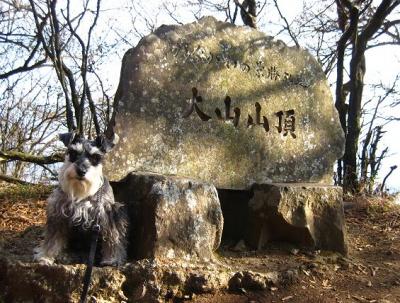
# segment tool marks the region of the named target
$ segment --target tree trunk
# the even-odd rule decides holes
[[[345,89],[344,79],[343,75],[344,71],[344,61],[346,46],[350,38],[356,34],[359,17],[359,12],[357,8],[350,3],[348,3],[348,8],[350,11],[350,16],[347,18],[340,1],[336,0],[339,26],[343,33],[337,44],[337,68],[336,95],[335,106],[338,112],[341,126],[346,137],[347,134],[347,123],[346,118],[348,109],[346,103],[345,104],[348,89]],[[337,185],[343,185],[343,157],[337,161]],[[350,26],[346,27],[347,19]]]
[[[363,49],[358,49],[357,45],[355,42],[352,58],[350,65],[350,74],[351,86],[349,104],[348,120],[347,123],[348,129],[345,148],[344,163],[344,188],[346,191],[355,192],[358,190],[357,165],[358,144],[361,131],[361,126],[360,122],[361,114],[361,105],[363,90],[365,70],[365,57]]]

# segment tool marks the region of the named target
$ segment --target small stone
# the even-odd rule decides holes
[[[147,288],[145,284],[144,283],[136,287],[136,288],[133,292],[132,297],[136,299],[134,300],[138,300],[144,298],[146,294],[147,290]]]
[[[241,281],[243,276],[241,272],[238,272],[230,279],[228,283],[230,291],[231,290],[236,290],[240,288],[241,288]]]
[[[238,291],[242,294],[247,294],[247,293],[246,289],[242,288],[239,288]]]
[[[281,274],[281,278],[280,276],[282,283],[283,283],[287,285],[293,284],[294,282],[298,281],[298,275],[299,277],[298,271],[294,270],[288,270],[282,273]]]
[[[263,290],[267,288],[266,278],[265,277],[260,275],[260,274],[249,272],[251,271],[246,271],[244,272],[243,273],[243,277],[241,281],[241,285],[246,289],[251,290]]]

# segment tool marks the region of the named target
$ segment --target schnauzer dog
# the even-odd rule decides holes
[[[98,136],[94,141],[85,140],[82,136],[72,133],[60,134],[60,139],[67,148],[65,161],[59,172],[59,185],[48,198],[47,217],[43,243],[36,250],[34,259],[43,264],[51,264],[67,245],[75,232],[88,233],[95,224],[99,225],[101,229],[100,235],[101,243],[101,265],[120,265],[126,260],[126,245],[127,215],[123,205],[115,201],[112,189],[108,181],[102,174],[102,161],[104,156],[118,142],[118,136],[114,134],[112,140],[103,135]]]

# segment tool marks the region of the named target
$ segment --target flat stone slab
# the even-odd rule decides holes
[[[245,240],[254,248],[262,249],[268,243],[272,241],[284,241],[297,244],[304,247],[327,250],[347,254],[347,247],[343,208],[342,187],[316,184],[255,184],[252,188],[253,196],[249,202],[248,226]]]
[[[221,241],[223,226],[223,217],[217,191],[214,185],[195,179],[141,172],[132,172],[119,182],[113,185],[116,200],[124,203],[128,208],[131,232],[129,237],[130,249],[130,257],[134,259],[151,258],[165,259],[206,260],[212,259],[214,251],[219,247]]]
[[[214,293],[219,290],[229,289],[234,290],[263,290],[271,286],[288,285],[296,281],[298,274],[297,268],[278,271],[262,272],[232,268],[226,265],[214,263],[178,262],[143,259],[137,262],[127,264],[118,268],[112,267],[94,268],[88,297],[90,302],[131,302],[146,303],[165,302],[171,299],[186,300],[194,294]],[[69,265],[43,265],[36,263],[22,262],[0,257],[0,299],[4,299],[4,302],[37,302],[68,303],[79,302],[85,266],[81,264]]]
[[[305,50],[286,46],[283,42],[275,40],[254,29],[217,21],[211,17],[205,17],[197,22],[180,26],[162,26],[152,34],[142,39],[137,46],[126,53],[123,60],[119,87],[116,96],[117,105],[116,131],[121,137],[120,143],[111,152],[105,166],[107,175],[113,180],[118,180],[135,170],[194,177],[214,184],[217,188],[247,189],[254,183],[285,182],[309,182],[332,183],[333,164],[343,153],[344,137],[326,78],[318,62]]]

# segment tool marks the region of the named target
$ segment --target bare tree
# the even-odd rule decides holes
[[[381,165],[370,166],[383,157],[379,144],[385,123],[399,119],[385,116],[378,100],[374,115],[364,110],[364,75],[366,71],[366,52],[377,47],[399,44],[399,0],[362,1],[358,0],[305,0],[302,14],[293,20],[287,19],[277,0],[271,2],[250,0],[193,0],[181,1],[171,0],[161,4],[157,10],[147,11],[146,3],[130,2],[126,9],[131,15],[131,34],[118,28],[109,28],[111,32],[123,43],[131,47],[137,39],[159,27],[162,14],[169,16],[171,21],[178,24],[198,19],[205,15],[212,14],[234,24],[241,22],[254,28],[258,27],[277,37],[286,39],[291,44],[309,49],[317,58],[335,88],[335,105],[339,113],[340,122],[346,136],[346,154],[338,163],[338,179],[340,184],[344,184],[347,190],[356,191],[359,180],[371,179]],[[113,103],[112,96],[98,71],[99,58],[107,58],[107,49],[114,48],[106,39],[99,39],[95,32],[102,10],[100,0],[83,0],[80,6],[71,6],[71,0],[60,2],[53,0],[21,0],[12,2],[0,1],[0,40],[0,90],[12,92],[18,91],[21,83],[36,81],[41,87],[52,86],[52,92],[45,97],[42,93],[33,98],[29,94],[29,100],[43,104],[60,100],[58,110],[64,117],[62,125],[71,130],[76,130],[91,135],[104,129],[112,117]],[[25,152],[5,145],[2,158],[10,166],[12,152]],[[17,102],[19,96],[9,95],[8,102]],[[278,27],[270,21],[274,18],[281,21]],[[390,100],[397,89],[393,89],[385,100]],[[399,101],[393,101],[390,106],[398,106]],[[33,76],[45,73],[46,77]],[[366,121],[363,129],[360,121]],[[35,150],[31,155],[38,155]],[[36,112],[33,106],[30,111]]]
[[[365,102],[362,107],[362,114],[363,122],[361,126],[364,134],[361,144],[360,161],[360,188],[366,188],[369,193],[373,192],[376,179],[379,171],[382,166],[382,162],[388,153],[388,149],[387,147],[380,151],[380,155],[378,157],[379,148],[381,140],[386,131],[382,130],[390,123],[394,120],[383,119],[379,114],[382,108],[383,107],[387,107],[392,96],[396,95],[396,88],[400,77],[398,74],[394,81],[388,86],[381,83],[373,86],[375,93],[373,97]]]
[[[60,119],[63,115],[63,109],[58,102],[52,102],[48,99],[41,104],[33,102],[30,97],[41,93],[45,90],[49,91],[48,88],[37,87],[35,82],[32,87],[26,91],[23,95],[13,95],[17,92],[5,91],[2,95],[2,107],[0,107],[0,173],[18,178],[25,177],[24,173],[27,166],[26,161],[33,162],[41,166],[50,173],[54,173],[45,165],[60,161],[61,157],[57,154],[42,157],[44,153],[53,153],[53,148],[48,148],[53,146],[54,135],[62,126]]]
[[[20,1],[0,1],[0,12],[3,17],[0,21],[0,88],[3,92],[2,97],[5,106],[0,109],[1,142],[0,147],[0,158],[2,173],[22,178],[27,168],[26,162],[34,163],[51,173],[48,164],[63,160],[57,152],[53,155],[55,145],[49,150],[50,138],[55,138],[54,133],[61,128],[87,134],[91,136],[93,132],[99,134],[107,125],[112,115],[112,101],[108,89],[97,72],[96,67],[114,46],[104,42],[101,36],[94,37],[94,33],[101,11],[101,0],[84,0],[81,5],[72,7],[70,0],[60,3],[56,0],[22,0]],[[49,152],[48,156],[42,155]]]
[[[337,162],[337,176],[339,184],[343,184],[346,190],[353,191],[358,191],[360,173],[359,169],[361,162],[358,155],[361,131],[361,121],[363,117],[362,105],[364,96],[364,77],[366,70],[366,59],[365,55],[368,50],[377,47],[388,45],[399,45],[400,38],[399,23],[399,7],[400,1],[381,0],[376,7],[372,1],[324,0],[318,3],[311,1],[306,3],[303,14],[299,17],[296,24],[290,29],[286,26],[286,32],[290,31],[297,34],[297,39],[300,43],[307,37],[305,45],[316,55],[328,76],[333,76],[332,72],[336,69],[335,84],[335,105],[338,111],[341,125],[346,137],[345,156]],[[377,110],[376,116],[380,116],[382,107]],[[309,39],[311,32],[316,37],[312,40]],[[391,90],[389,94],[393,94],[395,90]],[[365,161],[363,169],[365,174]],[[287,24],[283,19],[282,23]],[[370,131],[376,129],[372,127]],[[376,150],[380,149],[376,145]]]

